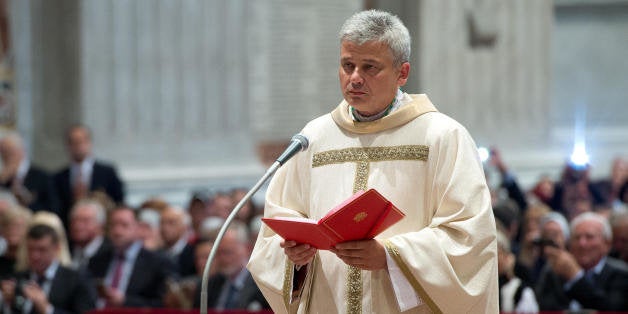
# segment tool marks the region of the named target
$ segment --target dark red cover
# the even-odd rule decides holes
[[[373,188],[366,191],[359,191],[339,205],[318,221],[305,218],[289,217],[261,218],[269,227],[285,239],[308,244],[322,250],[327,250],[337,243],[354,240],[371,239],[404,217],[405,215],[389,201]]]

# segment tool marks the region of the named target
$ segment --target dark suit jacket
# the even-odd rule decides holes
[[[14,259],[11,259],[5,256],[0,256],[0,280],[3,280],[14,276],[14,269],[16,262]]]
[[[113,250],[113,247],[110,240],[106,237],[105,238],[104,236],[103,241],[101,244],[98,248],[96,252],[92,257],[88,259],[87,263],[81,266],[85,268],[84,270],[88,270],[87,268],[89,261],[92,258],[96,256],[105,254]],[[74,246],[72,246],[71,252],[74,253],[74,250]],[[72,257],[74,260],[74,254],[73,255]]]
[[[44,210],[58,213],[59,208],[59,204],[55,189],[51,177],[45,171],[38,167],[31,164],[28,171],[25,176],[22,183],[23,186],[28,192],[29,203],[24,205],[34,211]],[[12,184],[12,180],[3,185],[6,188],[10,190]]]
[[[244,282],[244,286],[237,297],[238,299],[237,309],[248,309],[252,304],[257,303],[261,306],[262,309],[271,309],[252,277],[249,273]],[[207,295],[208,309],[213,309],[217,307],[217,303],[222,291],[223,286],[228,278],[221,274],[217,274],[209,278],[208,283]],[[199,278],[197,288],[195,302],[194,304],[195,308],[200,308],[201,281]]]
[[[584,277],[579,280],[566,292],[563,288],[565,281],[560,278],[547,267],[544,270],[537,287],[536,292],[538,302],[541,311],[552,311],[569,309],[570,300],[576,300],[586,309],[592,309],[609,311],[628,310],[628,265],[621,261],[611,258],[607,258],[606,263],[601,272],[592,283]]]
[[[124,307],[162,307],[162,300],[166,290],[166,282],[168,278],[176,278],[175,266],[165,257],[158,253],[150,251],[142,248],[139,253],[135,261],[125,294]],[[114,258],[114,252],[111,250],[91,257],[88,268],[93,278],[105,278],[110,264]]]
[[[194,252],[194,247],[188,243],[185,246],[179,255],[173,260],[170,260],[175,264],[177,273],[181,279],[182,278],[193,276],[196,274],[196,270]],[[165,251],[159,251],[166,256],[167,256]]]
[[[96,292],[92,283],[86,275],[86,274],[64,267],[60,265],[52,281],[48,296],[48,300],[54,307],[54,314],[75,313],[83,313],[91,310],[95,308],[96,298]],[[16,279],[29,280],[29,272],[23,272],[16,275]]]
[[[124,184],[120,179],[115,168],[108,164],[96,160],[93,167],[89,191],[100,191],[106,193],[115,203],[122,203],[124,200]],[[68,213],[73,203],[73,190],[70,175],[70,167],[68,166],[55,174],[54,179],[55,186],[60,199],[60,216],[66,226],[68,221]]]

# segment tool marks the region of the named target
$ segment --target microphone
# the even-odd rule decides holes
[[[223,224],[215,240],[209,256],[206,262],[201,283],[201,295],[200,314],[207,314],[207,295],[209,270],[216,254],[217,250],[228,227],[237,214],[244,205],[278,169],[281,166],[298,152],[306,150],[310,144],[308,140],[303,134],[296,134],[291,138],[291,142],[286,149],[276,160],[255,185],[240,201],[234,208]]]
[[[286,149],[276,160],[280,165],[282,165],[299,151],[303,151],[307,149],[309,145],[309,141],[303,134],[297,134],[292,137],[289,145]]]

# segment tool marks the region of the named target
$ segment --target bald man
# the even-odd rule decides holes
[[[188,242],[189,235],[191,231],[191,219],[187,212],[179,207],[173,206],[169,206],[161,212],[160,221],[160,233],[164,244],[163,251],[168,258],[176,265],[180,276],[185,277],[193,275],[197,272],[194,263],[194,248]]]

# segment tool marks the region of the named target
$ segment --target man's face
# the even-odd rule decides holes
[[[541,231],[542,235],[542,238],[551,240],[561,248],[565,248],[565,244],[566,240],[562,229],[558,223],[554,221],[548,221],[543,227]]]
[[[160,223],[160,228],[161,236],[164,241],[168,246],[173,245],[177,241],[184,235],[186,231],[186,227],[184,221],[183,213],[173,209],[168,208],[164,210],[161,214]]]
[[[34,272],[38,274],[43,274],[48,267],[49,267],[56,257],[59,250],[59,244],[54,242],[50,236],[45,236],[40,239],[27,239],[27,246],[28,262],[30,269]]]
[[[100,227],[97,220],[96,210],[87,205],[83,205],[75,209],[70,220],[70,236],[72,241],[81,245],[84,245],[88,243],[100,234]]]
[[[582,221],[573,231],[570,243],[570,251],[574,256],[580,266],[586,269],[589,269],[595,266],[602,258],[608,254],[610,247],[610,243],[603,237],[603,228],[601,224],[595,221]]]
[[[392,53],[386,44],[379,42],[367,42],[361,45],[344,40],[341,44],[340,58],[339,77],[342,92],[345,100],[361,114],[366,115],[374,115],[384,110],[393,100],[399,87],[405,85],[409,72],[410,66],[407,62],[399,66],[394,67]]]
[[[92,146],[91,140],[88,131],[82,128],[74,128],[69,132],[68,137],[68,147],[70,155],[73,161],[82,162],[85,158],[91,154]]]
[[[114,210],[111,215],[109,229],[109,235],[114,247],[119,250],[125,249],[138,239],[137,231],[138,229],[138,224],[135,218],[134,213],[130,210],[125,209],[123,210]]]
[[[23,152],[17,144],[10,140],[2,140],[0,143],[0,157],[2,161],[4,167],[13,165],[13,166],[17,167],[21,161],[23,156]]]
[[[206,262],[211,252],[213,245],[209,242],[203,242],[196,245],[195,248],[195,266],[197,271],[197,275],[202,276]],[[212,267],[213,270],[216,267]]]
[[[217,264],[218,271],[219,271],[229,277],[237,275],[244,267],[248,258],[248,250],[246,245],[238,240],[236,235],[234,232],[228,231],[225,235],[216,252]]]
[[[25,236],[27,232],[27,223],[23,218],[15,219],[3,229],[1,233],[7,242],[7,245],[12,248],[17,247]]]
[[[620,256],[628,256],[628,219],[624,218],[624,219],[620,221],[614,226],[612,231],[613,233],[613,247],[616,251],[620,253]]]
[[[211,216],[211,206],[207,205],[206,203],[199,200],[195,200],[191,202],[188,211],[191,217],[192,222],[192,226],[195,232],[199,232],[202,222],[207,218]]]
[[[211,206],[211,215],[223,218],[227,218],[231,212],[232,206],[232,200],[230,196],[226,194],[219,194],[215,196],[215,197],[213,202]]]

